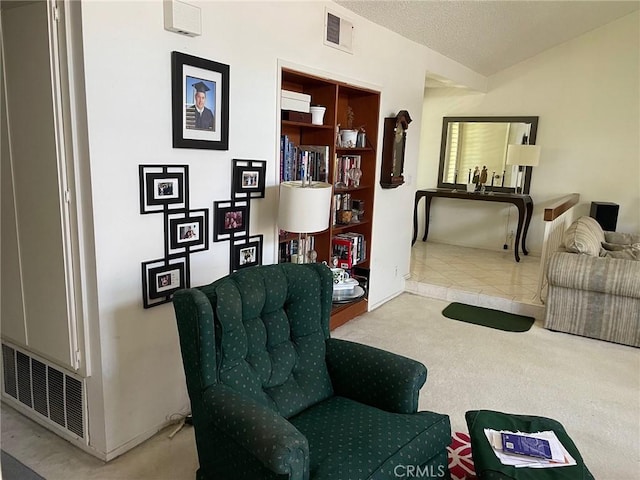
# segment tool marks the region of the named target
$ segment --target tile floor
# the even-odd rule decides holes
[[[544,306],[536,296],[537,289],[540,258],[536,256],[522,256],[520,262],[516,262],[512,250],[496,251],[419,241],[412,247],[410,277],[406,284],[406,291],[424,296],[444,300],[455,301],[542,318],[544,314]]]

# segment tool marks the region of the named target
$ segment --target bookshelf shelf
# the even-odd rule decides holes
[[[308,123],[285,120],[281,121],[283,127],[304,128],[312,129],[317,130],[329,130],[333,131],[334,126],[328,125],[316,125]]]
[[[359,222],[353,222],[349,224],[345,225],[335,224],[332,227],[332,231],[334,235],[338,233],[346,232],[350,230],[355,230],[360,228],[358,227],[370,226],[370,220],[365,219]]]
[[[341,148],[337,147],[336,151],[338,155],[346,155],[346,156],[355,154],[371,152],[375,152],[372,148],[368,147],[362,148]]]
[[[322,180],[325,175],[328,182],[334,185],[332,212],[334,221],[337,209],[350,211],[354,205],[364,205],[360,209],[361,221],[343,225],[334,223],[326,231],[312,234],[314,247],[318,255],[317,260],[332,265],[336,252],[334,248],[334,238],[339,245],[338,238],[355,237],[352,251],[354,255],[352,264],[358,264],[360,276],[363,269],[368,270],[371,249],[372,227],[375,187],[378,136],[377,128],[380,114],[380,92],[304,73],[282,67],[281,89],[310,95],[312,104],[326,106],[324,125],[315,125],[302,122],[280,119],[281,148],[280,163],[280,181],[299,180],[295,176],[299,170],[295,165],[298,153],[308,150],[320,152],[319,157],[311,157],[308,171],[315,172],[313,180]],[[342,148],[336,145],[336,136],[339,126],[349,125],[349,119],[356,128],[363,125],[366,130],[366,148]],[[332,309],[331,328],[334,328],[367,311],[367,297],[349,304],[336,306]],[[291,261],[293,253],[297,252],[298,235],[294,232],[279,236],[279,261]],[[358,187],[352,186],[348,171],[358,167],[362,173]],[[339,181],[349,186],[338,188],[334,187]],[[346,159],[342,157],[356,157],[358,161]],[[320,167],[313,165],[317,161],[323,162]],[[300,157],[302,162],[308,161]]]
[[[337,188],[334,187],[334,192],[335,194],[342,193],[348,193],[352,192],[365,191],[370,189],[373,187],[370,185],[361,185],[357,187]]]

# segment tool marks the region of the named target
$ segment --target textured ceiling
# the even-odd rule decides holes
[[[546,50],[639,9],[640,1],[521,1],[509,0],[495,1],[473,0],[422,0],[404,1],[364,0],[350,1],[336,0],[336,3],[374,22],[427,47],[485,76],[491,75]]]

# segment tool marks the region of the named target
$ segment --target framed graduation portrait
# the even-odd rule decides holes
[[[228,150],[229,96],[229,66],[216,62],[174,51],[172,55],[172,102],[173,148],[186,148],[224,150]]]

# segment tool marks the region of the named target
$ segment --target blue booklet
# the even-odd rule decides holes
[[[502,439],[503,451],[507,453],[547,459],[552,459],[552,455],[550,445],[547,440],[521,434],[502,433]]]

